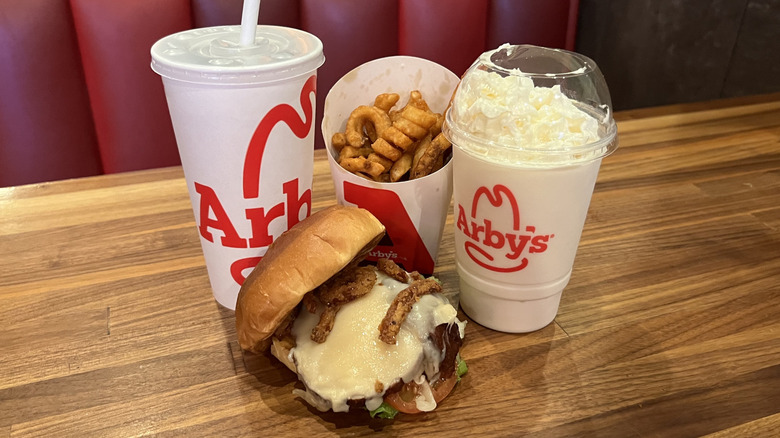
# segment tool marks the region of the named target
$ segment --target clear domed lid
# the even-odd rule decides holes
[[[603,76],[596,63],[589,58],[573,52],[528,45],[503,45],[496,49],[482,54],[467,71],[453,97],[452,103],[446,115],[445,134],[453,144],[468,152],[489,160],[528,165],[550,165],[573,164],[590,161],[606,156],[617,148],[617,128],[613,118],[610,94]]]

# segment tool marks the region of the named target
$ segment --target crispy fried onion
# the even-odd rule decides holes
[[[394,345],[402,324],[411,310],[413,305],[419,300],[421,296],[431,293],[438,293],[442,291],[441,285],[434,279],[429,278],[414,281],[397,295],[388,309],[386,314],[379,326],[380,333],[379,339],[388,344]]]
[[[317,301],[325,306],[318,323],[312,330],[311,339],[318,343],[323,343],[332,329],[334,324],[336,315],[341,306],[370,292],[376,282],[376,274],[372,266],[348,268],[343,270],[320,286],[312,293],[306,295],[303,300],[304,306],[311,313],[315,313],[318,308]]]
[[[313,341],[319,343],[323,343],[333,328],[336,315],[341,306],[342,305],[326,305],[320,316],[320,319],[317,325],[313,328],[310,336]]]
[[[385,258],[380,258],[377,262],[377,267],[380,271],[384,273],[390,277],[400,282],[405,283],[410,283],[410,277],[408,273],[393,261],[389,259]]]

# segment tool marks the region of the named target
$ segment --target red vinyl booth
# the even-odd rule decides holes
[[[180,164],[161,80],[150,68],[150,45],[163,36],[190,28],[240,23],[242,0],[0,0],[0,136],[0,187]],[[262,0],[259,23],[290,26],[311,32],[323,40],[326,63],[318,70],[318,127],[325,95],[338,78],[356,66],[371,59],[400,54],[428,58],[461,75],[480,53],[504,43],[527,43],[573,50],[578,0]],[[317,131],[316,147],[325,146]]]

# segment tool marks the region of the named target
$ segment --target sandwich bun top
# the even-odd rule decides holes
[[[287,316],[300,302],[305,294],[313,290],[354,261],[360,261],[384,237],[385,227],[369,212],[361,208],[337,205],[320,211],[301,221],[278,237],[270,246],[261,260],[242,285],[238,295],[235,314],[239,344],[243,349],[258,353],[265,351],[271,343],[270,338]]]

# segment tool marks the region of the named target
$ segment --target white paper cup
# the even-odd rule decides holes
[[[239,47],[240,26],[222,26],[187,31],[167,36],[152,46],[152,67],[162,78],[214,297],[223,306],[234,310],[240,285],[265,252],[273,240],[290,227],[310,214],[313,171],[313,150],[316,79],[316,70],[324,61],[321,42],[314,36],[299,30],[273,26],[258,26],[255,46],[246,48]]]
[[[556,316],[563,289],[569,281],[581,233],[600,165],[600,159],[576,166],[538,169],[496,164],[476,157],[456,146],[454,152],[455,199],[454,204],[456,264],[460,280],[460,304],[469,317],[483,326],[506,332],[531,332],[547,326]]]
[[[327,147],[330,166],[338,202],[345,205],[355,205],[371,211],[386,227],[388,236],[368,255],[367,260],[390,258],[409,271],[417,271],[426,275],[433,274],[442,233],[452,195],[452,164],[450,159],[439,171],[418,179],[391,183],[372,182],[347,171],[336,162],[338,154],[332,147],[330,140],[335,132],[343,132],[351,112],[359,105],[372,105],[376,96],[383,93],[397,93],[402,97],[394,108],[402,108],[408,100],[411,91],[419,90],[433,112],[443,113],[459,80],[457,76],[442,66],[424,59],[406,56],[393,56],[368,62],[350,71],[333,86],[326,97],[321,131]]]
[[[506,45],[482,55],[466,73],[446,117],[444,132],[453,145],[455,238],[456,264],[460,280],[460,305],[470,318],[484,326],[504,332],[529,332],[540,329],[552,322],[557,313],[563,290],[569,281],[582,230],[602,159],[617,148],[617,129],[612,117],[610,97],[602,75],[593,61],[575,53],[538,47]],[[591,129],[598,131],[591,135],[582,134]]]

